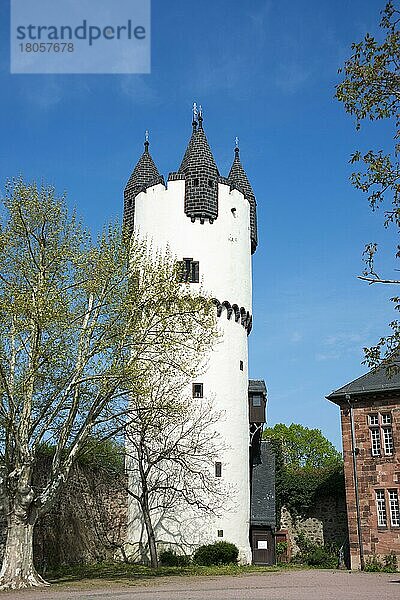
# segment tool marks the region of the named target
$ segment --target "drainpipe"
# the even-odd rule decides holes
[[[365,565],[364,558],[364,553],[362,537],[361,524],[360,508],[359,495],[358,478],[357,471],[357,454],[358,454],[355,442],[354,422],[353,409],[352,405],[350,401],[350,395],[346,394],[345,398],[349,406],[350,420],[351,432],[352,454],[352,460],[353,472],[355,491],[356,509],[357,521],[357,530],[359,549],[360,562],[361,570],[364,570]]]

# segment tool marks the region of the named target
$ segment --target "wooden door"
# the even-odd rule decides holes
[[[252,533],[252,552],[253,564],[266,565],[270,565],[275,564],[275,549],[274,538],[270,529],[264,528],[253,528]]]

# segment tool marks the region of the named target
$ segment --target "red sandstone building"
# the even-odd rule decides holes
[[[339,406],[341,411],[341,418],[349,537],[350,563],[352,569],[363,568],[364,564],[375,556],[384,561],[384,557],[390,554],[395,554],[400,565],[400,376],[400,372],[388,379],[386,369],[380,368],[372,371],[331,393],[327,398]]]

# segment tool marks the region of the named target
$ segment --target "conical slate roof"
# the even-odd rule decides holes
[[[215,171],[216,175],[219,175],[217,166],[204,131],[202,125],[202,120],[199,120],[199,127],[193,127],[193,132],[187,147],[181,164],[179,168],[178,172],[186,174],[189,170],[196,169],[200,167],[205,167]]]
[[[254,253],[258,245],[257,222],[256,205],[256,201],[254,193],[245,171],[241,163],[239,155],[239,148],[235,147],[235,156],[228,176],[228,180],[232,187],[237,189],[248,199],[250,206],[250,219],[251,241],[251,245],[252,253]]]
[[[135,199],[138,194],[150,187],[160,183],[164,184],[164,179],[160,174],[149,152],[149,143],[146,136],[143,153],[135,167],[129,179],[124,191],[124,227],[130,235],[134,227],[135,203]]]
[[[184,206],[185,214],[193,221],[199,218],[202,223],[207,219],[211,224],[218,216],[218,192],[219,172],[205,134],[203,128],[203,119],[201,111],[198,115],[194,112],[193,131],[177,174],[181,178],[185,180],[185,195]]]
[[[242,192],[244,196],[248,198],[252,197],[255,198],[255,196],[252,188],[245,171],[241,163],[239,156],[239,148],[235,147],[235,156],[228,177],[229,182],[233,184],[238,190]]]
[[[134,197],[147,188],[158,183],[164,183],[163,177],[160,174],[149,152],[149,144],[147,140],[145,143],[145,149],[134,169],[129,179],[124,192],[130,192]]]

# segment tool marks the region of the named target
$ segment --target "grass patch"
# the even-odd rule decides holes
[[[108,582],[130,585],[161,577],[180,576],[207,576],[230,575],[240,575],[257,572],[278,572],[288,567],[274,566],[260,566],[252,565],[240,566],[235,564],[215,566],[202,566],[194,565],[178,567],[171,567],[167,566],[156,569],[136,564],[118,563],[99,563],[97,564],[67,566],[61,567],[43,574],[46,580],[52,583],[59,584],[82,582],[86,580]]]

